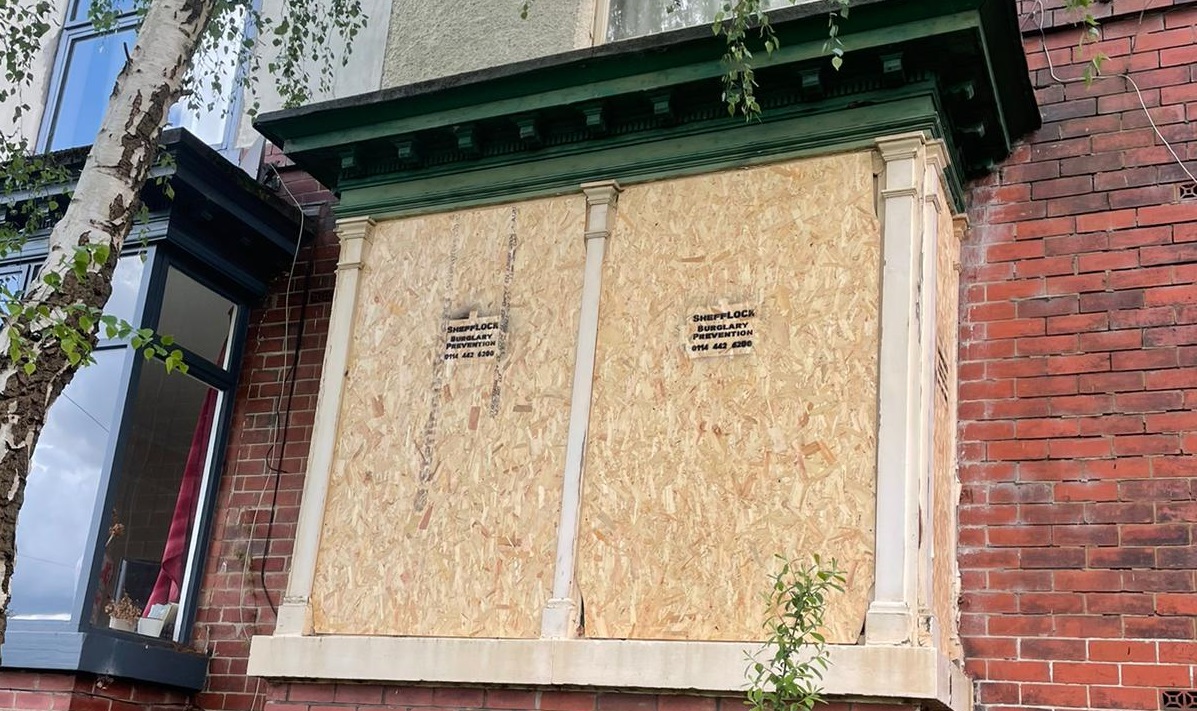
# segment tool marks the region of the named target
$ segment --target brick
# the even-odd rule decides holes
[[[1058,662],[1052,665],[1052,679],[1057,682],[1069,684],[1118,684],[1120,679],[1119,666],[1114,664],[1102,663],[1090,663]]]
[[[1185,592],[1194,590],[1192,571],[1180,570],[1134,570],[1122,572],[1122,589],[1130,591],[1155,592]]]
[[[1077,257],[1076,264],[1077,272],[1100,272],[1134,268],[1140,265],[1140,256],[1132,252],[1096,252],[1098,253],[1082,254]]]
[[[1043,397],[1055,395],[1070,395],[1078,392],[1078,378],[1074,375],[1056,375],[1048,377],[1024,377],[1017,379],[1015,386],[1016,393],[1020,397]]]
[[[1162,203],[1167,203],[1173,201],[1174,191],[1169,185],[1151,185],[1142,187],[1124,189],[1107,193],[1108,199],[1112,208],[1119,209],[1158,205]]]
[[[1176,322],[1176,311],[1171,307],[1153,307],[1155,308],[1137,309],[1122,311],[1114,311],[1109,313],[1110,327],[1114,329],[1159,326],[1169,325]]]
[[[1017,317],[1024,319],[1077,313],[1079,304],[1079,295],[1074,294],[1054,297],[1041,297],[1016,301]]]
[[[542,691],[540,701],[540,710],[545,711],[595,711],[597,701],[595,693],[589,692]]]
[[[657,711],[657,696],[649,694],[617,693],[600,693],[597,698],[598,711]]]
[[[987,454],[992,460],[1008,460],[1039,459],[1048,457],[1048,446],[1046,442],[1038,441],[1031,441],[1009,440],[988,443]]]
[[[333,700],[339,703],[374,704],[382,704],[383,690],[382,686],[363,684],[349,684],[337,683],[335,690]]]
[[[1053,317],[1047,317],[1045,333],[1050,334],[1079,333],[1091,331],[1107,330],[1109,322],[1109,316],[1105,313],[1084,313],[1082,314]],[[1033,334],[1018,334],[1020,335],[1038,335]],[[1088,295],[1081,295],[1082,299]]]
[[[488,709],[505,709],[528,710],[536,709],[538,700],[537,692],[512,689],[505,689],[487,688],[485,692],[484,707]]]
[[[1118,481],[1120,497],[1129,501],[1167,501],[1174,500],[1187,501],[1192,499],[1191,479],[1158,479]],[[1151,545],[1183,545],[1188,543],[1187,526],[1177,526],[1172,527],[1158,526],[1154,532],[1155,540]],[[1128,531],[1133,532],[1138,530],[1131,527]]]
[[[1020,661],[990,660],[987,665],[989,678],[1005,681],[1016,682],[1020,681],[1045,682],[1051,680],[1051,669],[1048,663],[1036,661]]]
[[[1137,212],[1131,208],[1122,210],[1113,210],[1101,213],[1077,216],[1076,221],[1076,228],[1078,232],[1090,232],[1119,230],[1137,226]],[[1118,171],[1117,175],[1125,176],[1127,171]],[[1155,173],[1154,168],[1150,174],[1154,179]],[[1122,160],[1119,155],[1118,160]]]
[[[1093,614],[1119,615],[1130,614],[1151,614],[1153,610],[1153,603],[1150,596],[1139,593],[1102,593],[1090,592],[1084,594],[1086,612]],[[1110,549],[1115,551],[1124,549]]]
[[[1045,335],[1045,321],[1041,318],[1021,318],[1000,322],[987,324],[986,329],[987,336],[991,338],[1012,338],[1022,336],[1028,336]]]
[[[1112,569],[1122,569],[1154,567],[1156,563],[1156,551],[1152,548],[1139,548],[1119,547],[1117,548],[1098,548],[1087,550],[1087,556],[1086,565],[1093,568]]]
[[[1138,308],[1144,306],[1145,296],[1143,290],[1127,290],[1122,291],[1091,293],[1080,295],[1079,308],[1080,312],[1085,313],[1110,310]]]
[[[1187,345],[1197,343],[1197,326],[1189,325],[1187,326],[1171,326],[1146,329],[1143,333],[1144,345],[1148,347],[1159,347],[1181,345]]]
[[[1172,663],[1197,664],[1197,643],[1191,642],[1178,642],[1160,641],[1158,645],[1159,662]],[[1193,598],[1185,595],[1191,607]],[[1173,598],[1178,596],[1166,596],[1162,595],[1158,598]]]
[[[1054,439],[1048,442],[1049,457],[1055,459],[1060,458],[1069,459],[1103,457],[1109,456],[1111,452],[1111,442],[1109,438],[1101,437]]]
[[[1136,638],[1191,640],[1194,636],[1194,619],[1186,617],[1125,617],[1123,620],[1126,636]]]
[[[1107,395],[1079,395],[1064,397],[1052,397],[1049,402],[1050,406],[1049,410],[1051,414],[1059,416],[1086,415],[1098,415],[1112,410],[1114,399]]]
[[[1178,392],[1144,392],[1140,393],[1120,393],[1114,396],[1116,406],[1122,411],[1127,413],[1134,412],[1149,412],[1181,409],[1183,402],[1183,395]]]
[[[1172,225],[1162,225],[1162,226],[1129,230],[1124,230],[1109,234],[1109,249],[1123,249],[1156,244],[1165,244],[1171,241],[1172,235]]]
[[[977,690],[980,702],[988,704],[1004,703],[1009,704],[1017,704],[1019,700],[1019,685],[1015,684],[991,682],[986,682],[977,683]]]
[[[322,683],[295,683],[289,685],[287,697],[289,701],[320,702],[332,702],[335,692],[335,685]]]
[[[658,711],[716,711],[716,699],[708,697],[692,696],[688,695],[678,696],[663,694],[658,697],[657,704]]]
[[[1091,505],[1086,517],[1087,521],[1093,523],[1149,523],[1153,521],[1155,515],[1151,503],[1127,502],[1125,503],[1095,503]]]
[[[484,703],[484,693],[483,689],[461,688],[434,688],[432,700],[434,705],[450,708],[481,708]]]
[[[1182,569],[1189,570],[1197,568],[1197,547],[1182,547],[1180,548],[1162,548],[1157,551],[1158,566],[1162,569]]]
[[[1081,568],[1087,565],[1086,549],[1077,548],[1043,547],[1045,548],[1029,548],[1022,551],[1021,562],[1023,567],[1027,569],[1044,568],[1060,569],[1065,568]]]
[[[1025,660],[1078,661],[1086,659],[1086,642],[1082,639],[1021,639],[1019,645],[1020,656]]]
[[[1046,364],[1048,373],[1053,375],[1087,373],[1110,370],[1111,362],[1111,355],[1104,353],[1086,353],[1088,354],[1066,355],[1049,357]],[[1082,338],[1086,336],[1094,337],[1094,334],[1083,334]]]
[[[1089,175],[1078,175],[1074,177],[1068,177],[1051,180],[1045,180],[1037,182],[1032,185],[1031,198],[1035,200],[1048,200],[1065,196],[1078,195],[1091,192],[1093,188],[1093,178]],[[1097,120],[1106,120],[1113,117],[1103,117]]]
[[[1058,525],[1053,527],[1052,535],[1055,542],[1061,545],[1080,545],[1113,546],[1118,544],[1118,530],[1116,526],[1112,525],[1080,524],[1082,525]]]
[[[1087,274],[1050,276],[1046,278],[1044,291],[1050,295],[1067,295],[1073,293],[1081,293],[1107,290],[1107,275],[1103,273],[1089,273]]]
[[[1093,708],[1110,709],[1153,709],[1158,708],[1159,700],[1159,693],[1157,689],[1151,688],[1134,688],[1118,686],[1089,686],[1090,702]]]
[[[1047,203],[1046,215],[1050,217],[1066,215],[1074,215],[1109,210],[1111,206],[1107,194],[1103,193],[1091,193],[1053,199]],[[1157,224],[1155,223],[1143,223],[1140,217],[1140,224]],[[1161,219],[1160,216],[1153,219]]]
[[[1066,335],[1018,338],[1016,344],[1017,354],[1021,356],[1028,356],[1071,353],[1078,351],[1078,336],[1073,334]]]

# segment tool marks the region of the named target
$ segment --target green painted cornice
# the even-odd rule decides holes
[[[628,183],[869,145],[875,137],[917,129],[946,140],[952,160],[950,180],[958,201],[964,179],[983,173],[1008,154],[1013,141],[1039,124],[1012,3],[994,0],[854,0],[851,17],[840,25],[847,53],[843,70],[834,72],[824,51],[827,23],[823,3],[809,4],[776,13],[774,23],[782,48],[756,63],[762,118],[750,123],[728,115],[721,99],[723,41],[704,27],[631,40],[266,115],[257,120],[257,128],[301,166],[341,195],[340,216],[408,214],[559,193],[590,180],[609,177]]]

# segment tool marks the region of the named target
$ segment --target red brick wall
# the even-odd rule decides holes
[[[979,680],[979,703],[987,709],[1039,707],[1157,709],[1160,689],[1194,687],[1197,542],[1194,538],[1197,430],[1197,202],[1178,202],[1178,187],[1189,179],[1154,133],[1134,93],[1118,78],[1063,85],[1051,78],[1037,31],[1025,39],[1045,125],[971,195],[972,230],[964,252],[960,382],[961,460],[960,561],[964,588],[962,626],[969,672]],[[1097,8],[1110,18],[1102,23],[1106,74],[1130,71],[1162,133],[1197,172],[1197,75],[1197,7],[1189,3],[1117,1]],[[1077,29],[1061,28],[1045,35],[1059,78],[1078,77],[1086,56],[1077,50]]]
[[[189,704],[188,696],[180,692],[89,675],[41,673],[5,672],[0,675],[0,711],[187,711]]]

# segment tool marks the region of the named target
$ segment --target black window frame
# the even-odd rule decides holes
[[[160,358],[149,360],[121,342],[101,341],[96,350],[123,351],[117,395],[120,400],[116,426],[107,443],[83,561],[69,620],[26,620],[10,617],[3,655],[3,666],[46,665],[62,669],[104,666],[115,676],[138,678],[184,687],[201,686],[208,660],[204,656],[182,650],[192,639],[217,499],[228,444],[251,303],[205,266],[164,242],[165,234],[156,234],[126,248],[123,258],[144,258],[145,264],[132,323],[139,327],[157,328],[169,270],[175,269],[235,304],[224,369],[180,345],[189,373],[170,377],[191,377],[220,392],[213,428],[215,434],[193,524],[174,634],[169,638],[154,638],[99,626],[92,622],[108,530],[111,524],[112,507],[121,479],[115,468],[129,437],[135,386],[143,368],[165,367]],[[24,271],[27,284],[45,249],[26,249],[18,259],[0,262],[0,271]],[[130,657],[137,647],[146,648]],[[20,566],[19,549],[15,565]]]

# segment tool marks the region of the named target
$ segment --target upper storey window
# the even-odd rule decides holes
[[[607,7],[606,41],[615,41],[710,23],[729,0],[609,0]],[[763,6],[767,11],[812,1],[808,0],[764,0]]]
[[[111,30],[100,31],[95,28],[89,16],[93,0],[75,0],[67,17],[58,49],[52,83],[41,132],[40,149],[53,151],[91,144],[99,128],[116,79],[135,43],[138,21],[133,0],[115,0],[111,6],[117,17]],[[237,52],[234,46],[206,47],[196,58],[192,95],[170,108],[167,126],[186,128],[210,145],[222,148],[227,141],[232,123],[229,119],[238,94],[236,90]]]

